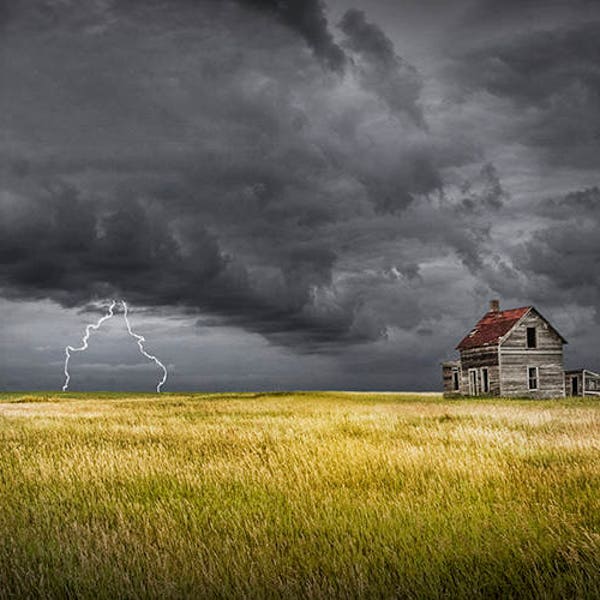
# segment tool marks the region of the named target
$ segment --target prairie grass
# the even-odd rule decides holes
[[[491,598],[497,597],[600,598],[600,402],[591,400],[524,401],[508,400],[443,400],[438,395],[334,393],[222,394],[60,394],[42,393],[0,394],[0,597],[85,598]]]

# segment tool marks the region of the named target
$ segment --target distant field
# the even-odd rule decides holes
[[[600,400],[525,401],[443,400],[436,395],[315,393],[194,395],[70,394],[37,394],[0,394],[0,597],[145,598],[253,598],[276,597],[319,598],[379,597],[422,598],[501,597],[600,598]]]

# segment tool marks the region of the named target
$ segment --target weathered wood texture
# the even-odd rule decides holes
[[[505,350],[516,349],[527,349],[527,327],[536,327],[537,340],[536,350],[562,350],[563,342],[561,338],[547,322],[533,309],[532,309],[506,337],[501,343],[501,348]]]
[[[599,374],[585,370],[584,373],[584,386],[585,394],[588,395],[600,396],[600,374]]]
[[[497,366],[499,362],[498,359],[498,345],[476,348],[461,351],[460,354],[461,358],[461,362],[463,369],[478,368],[485,366]]]
[[[500,396],[500,376],[498,366],[490,366],[488,367],[480,367],[475,369],[476,377],[476,388],[474,393],[472,393],[470,383],[471,371],[463,368],[462,371],[460,394],[466,396],[473,395]],[[489,389],[486,393],[483,388],[483,376],[482,369],[487,368],[488,372],[488,377]]]
[[[561,338],[552,328],[535,310],[531,310],[513,329],[500,344],[500,385],[502,395],[537,398],[554,397],[560,397],[565,395],[565,381],[563,361],[563,342]],[[528,367],[537,367],[539,372],[537,390],[529,390]],[[536,343],[535,348],[527,348],[527,330],[530,326],[536,328]]]
[[[463,375],[461,379],[461,395],[471,395],[471,389],[469,381],[469,370],[476,369],[476,390],[474,395],[489,395],[496,396],[500,394],[500,380],[498,354],[498,345],[492,345],[483,347],[464,350],[461,351],[461,365]],[[485,392],[483,389],[483,379],[482,368],[488,368],[489,391]]]
[[[454,372],[458,372],[459,382],[461,377],[460,370],[460,361],[447,361],[442,364],[444,392],[444,396],[448,397],[460,395],[460,387],[458,391],[454,387]]]
[[[565,395],[564,384],[565,380],[564,376],[563,359],[562,353],[525,352],[517,354],[504,354],[501,348],[501,383],[502,395],[536,398],[560,397]],[[538,367],[537,390],[530,390],[528,383],[528,371],[530,367]]]
[[[565,373],[565,387],[567,396],[583,396],[583,370],[577,371],[571,371]],[[573,380],[577,381],[576,382],[575,387]]]
[[[592,396],[600,396],[600,375],[594,372],[580,369],[581,370],[567,371],[565,374],[565,384],[566,394],[569,396],[583,396],[587,395]],[[576,381],[576,389],[574,389],[573,382],[574,378]]]

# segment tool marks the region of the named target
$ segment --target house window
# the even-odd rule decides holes
[[[489,393],[490,390],[489,385],[489,375],[488,368],[482,368],[481,371],[481,378],[482,392],[485,393]]]
[[[539,378],[538,367],[528,367],[528,390],[537,390],[538,388]]]
[[[452,373],[453,387],[454,391],[458,391],[460,389],[459,382],[459,373],[457,368],[454,368]]]
[[[537,346],[537,341],[536,328],[534,327],[528,327],[527,330],[527,348],[536,348]]]

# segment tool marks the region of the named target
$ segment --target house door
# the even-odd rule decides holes
[[[573,396],[577,396],[579,395],[578,382],[578,376],[577,378],[576,376],[571,378],[571,395]]]
[[[478,395],[479,391],[478,388],[478,384],[477,369],[469,369],[469,395],[474,396]]]

